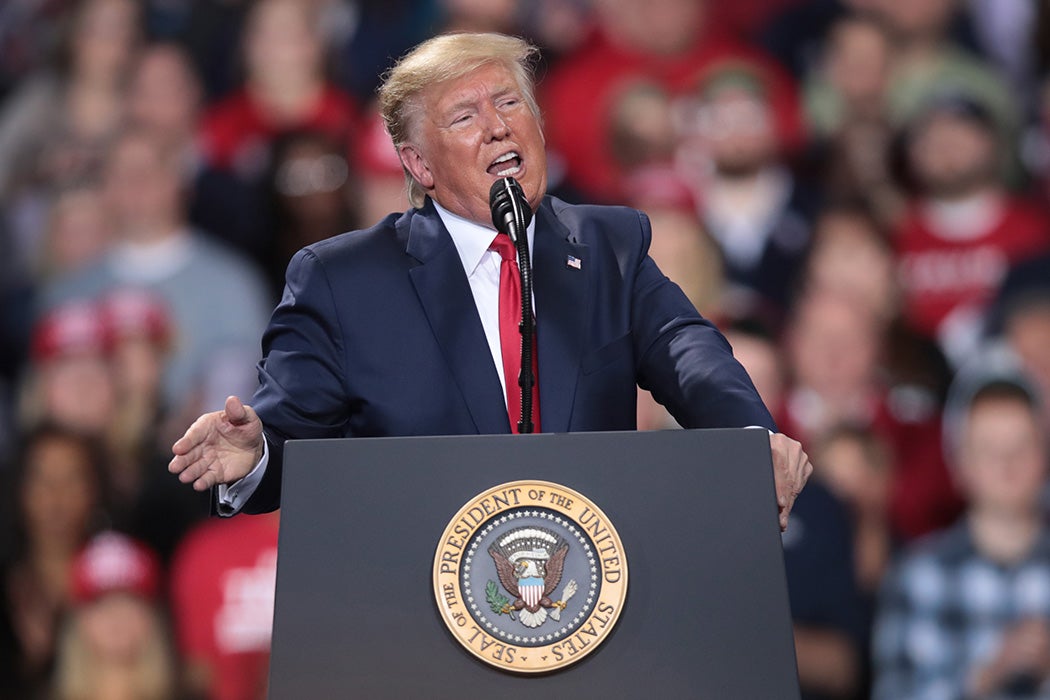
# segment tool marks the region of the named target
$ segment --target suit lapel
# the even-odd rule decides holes
[[[545,432],[565,432],[569,430],[582,351],[583,335],[587,326],[586,307],[587,291],[592,270],[588,263],[587,246],[570,241],[570,231],[555,216],[549,199],[545,199],[538,210],[535,236],[533,245],[534,291],[536,302],[540,407],[541,428]],[[579,268],[569,263],[573,259],[579,262]]]
[[[455,247],[429,199],[426,206],[410,218],[403,219],[409,228],[406,252],[422,263],[410,269],[409,274],[427,318],[479,433],[489,434],[510,432],[503,393],[468,281]]]

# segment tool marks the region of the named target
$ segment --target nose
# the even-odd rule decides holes
[[[510,133],[510,128],[500,111],[493,105],[488,105],[483,114],[487,137],[489,141],[497,141],[506,138]]]

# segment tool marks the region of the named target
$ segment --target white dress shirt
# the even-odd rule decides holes
[[[452,213],[442,207],[435,200],[434,205],[457,250],[466,274],[492,357],[505,397],[506,388],[499,331],[499,280],[502,260],[498,252],[488,249],[496,233],[492,228],[483,226]],[[238,513],[262,481],[268,461],[268,446],[264,441],[264,455],[252,471],[242,479],[230,485],[218,485],[218,510],[220,515],[232,515]],[[527,228],[527,239],[531,258],[534,240],[535,222],[534,217]]]

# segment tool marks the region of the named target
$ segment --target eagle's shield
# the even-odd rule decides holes
[[[525,602],[527,607],[534,609],[539,606],[539,603],[543,596],[545,584],[543,579],[534,577],[525,578],[519,579],[518,584],[521,599]]]

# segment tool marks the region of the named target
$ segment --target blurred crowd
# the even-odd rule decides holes
[[[374,106],[374,89],[395,58],[420,41],[444,30],[499,31],[525,36],[542,48],[538,87],[547,138],[550,192],[569,201],[625,204],[646,210],[653,226],[652,257],[726,334],[783,431],[803,441],[817,467],[783,538],[801,684],[805,698],[980,698],[1050,696],[1050,489],[1047,482],[1050,385],[1050,2],[1033,0],[228,0],[6,0],[0,4],[0,468],[5,526],[0,529],[0,697],[37,699],[251,699],[265,696],[279,515],[209,520],[209,500],[168,476],[169,445],[200,412],[219,409],[227,394],[252,395],[261,333],[282,288],[284,266],[298,248],[407,208],[402,171]],[[674,428],[673,420],[645,393],[639,395],[639,428]]]

